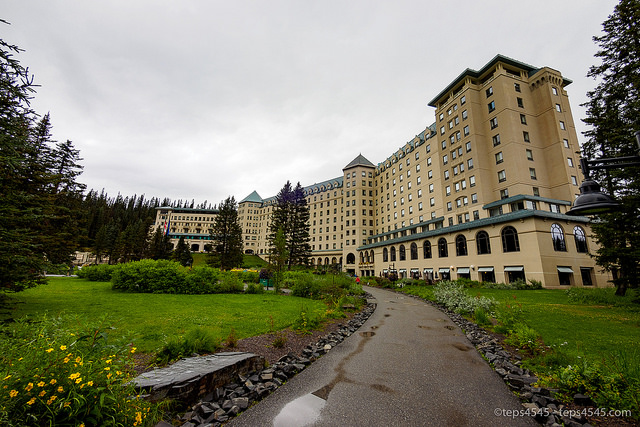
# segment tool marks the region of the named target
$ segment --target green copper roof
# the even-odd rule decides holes
[[[239,202],[239,204],[246,202],[261,203],[263,202],[263,200],[256,191],[253,191],[252,193]]]
[[[483,206],[483,209],[490,209],[494,207],[524,200],[536,201],[554,204],[570,206],[572,202],[561,200],[553,199],[530,195],[517,195],[510,197],[506,198],[489,203]]]

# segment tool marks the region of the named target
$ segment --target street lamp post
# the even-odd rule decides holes
[[[633,166],[640,166],[640,156],[626,156],[614,158],[603,158],[592,160],[588,160],[582,157],[580,160],[581,169],[584,176],[584,180],[580,187],[580,194],[573,203],[573,207],[567,211],[567,215],[578,216],[595,215],[614,211],[620,204],[610,196],[602,192],[599,184],[590,178],[590,170],[604,170],[615,169]],[[640,131],[636,131],[635,135],[638,146],[638,150],[640,153]]]

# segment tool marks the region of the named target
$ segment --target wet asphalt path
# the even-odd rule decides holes
[[[262,401],[233,420],[229,426],[431,426],[501,426],[538,425],[531,418],[496,416],[496,411],[521,410],[522,406],[499,377],[481,357],[456,325],[443,313],[422,301],[381,289],[367,288],[378,304],[374,313],[359,330]]]

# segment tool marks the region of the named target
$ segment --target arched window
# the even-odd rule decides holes
[[[395,262],[396,260],[396,250],[394,246],[392,246],[390,250],[390,260],[391,262]]]
[[[388,250],[387,248],[383,248],[383,262],[388,262]]]
[[[369,257],[369,261],[370,263],[374,263],[374,251],[372,250],[371,249]]]
[[[515,252],[520,251],[518,237],[517,232],[515,228],[511,226],[508,226],[503,229],[501,233],[503,249],[503,252]]]
[[[416,243],[412,243],[410,247],[411,255],[411,259],[413,260],[417,260],[418,258],[418,248]]]
[[[349,253],[347,256],[347,264],[354,264],[355,262],[355,255],[353,253]],[[327,264],[329,262],[328,257],[326,260]]]
[[[448,251],[447,242],[445,238],[440,238],[438,241],[438,247],[439,257],[447,257],[448,255]]]
[[[406,260],[406,254],[405,247],[404,245],[400,245],[399,250],[399,260],[402,261]]]
[[[476,234],[477,254],[491,254],[490,244],[489,234],[485,231],[480,231]]]
[[[587,253],[588,251],[586,236],[584,231],[580,226],[575,226],[573,231],[576,248],[577,252],[582,253]]]
[[[551,227],[551,235],[553,246],[555,251],[559,251],[566,252],[566,245],[563,230],[559,224],[555,223]]]
[[[456,238],[456,255],[459,256],[466,256],[467,254],[467,245],[466,238],[462,235],[458,235]]]
[[[423,244],[423,257],[424,259],[428,259],[432,258],[432,254],[430,241],[426,240]]]

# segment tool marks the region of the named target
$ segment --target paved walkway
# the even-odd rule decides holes
[[[480,356],[461,331],[446,315],[430,305],[416,299],[376,288],[367,288],[378,304],[377,309],[360,330],[265,399],[232,421],[230,426],[431,426],[500,426],[537,425],[531,418],[495,416],[496,412],[521,410],[522,406],[500,378]]]

